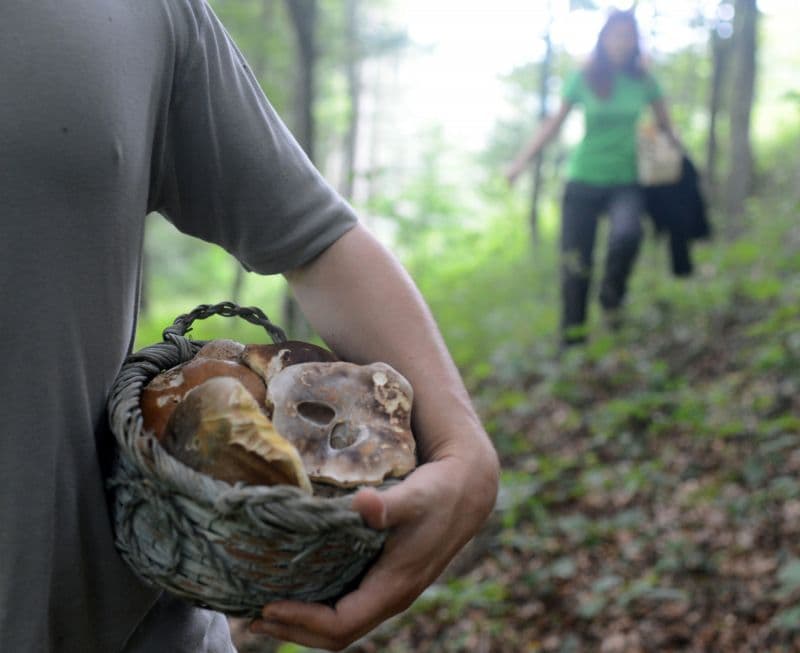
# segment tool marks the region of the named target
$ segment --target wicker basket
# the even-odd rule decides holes
[[[192,358],[204,343],[185,338],[193,321],[214,315],[237,316],[265,328],[275,343],[287,338],[260,310],[226,303],[200,306],[175,320],[163,333],[164,342],[144,348],[128,357],[113,386],[108,403],[110,423],[120,451],[110,483],[113,493],[113,516],[116,544],[125,561],[146,581],[201,606],[213,608],[233,616],[256,616],[266,602],[284,598],[309,601],[333,601],[353,586],[380,551],[386,534],[366,527],[359,515],[350,509],[350,495],[328,498],[312,497],[292,486],[234,486],[198,473],[171,457],[151,434],[143,431],[139,400],[142,389],[156,374]]]

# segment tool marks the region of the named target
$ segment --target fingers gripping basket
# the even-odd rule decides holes
[[[163,333],[163,341],[129,355],[113,386],[108,403],[111,426],[118,445],[118,458],[111,481],[116,545],[124,559],[143,579],[191,602],[238,616],[256,616],[265,602],[285,598],[312,601],[329,601],[346,592],[380,551],[386,534],[366,527],[359,515],[350,509],[350,496],[327,498],[312,497],[292,486],[234,486],[199,473],[172,458],[153,435],[143,430],[139,402],[142,389],[158,373],[193,358],[204,342],[190,340],[185,336],[194,321],[214,315],[237,316],[264,327],[276,344],[287,338],[260,310],[227,303],[203,306],[177,318]]]

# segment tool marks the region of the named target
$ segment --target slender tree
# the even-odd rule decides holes
[[[290,70],[292,58],[286,54],[292,37],[291,33],[287,34],[284,7],[277,0],[238,0],[234,2],[222,0],[211,0],[212,5],[243,51],[255,77],[273,104],[282,115],[288,113],[286,100],[290,86],[283,80],[291,79]],[[235,268],[229,296],[231,300],[238,303],[241,299],[246,279],[246,272],[239,262],[233,258],[231,265]]]
[[[315,97],[315,71],[318,54],[316,34],[318,15],[317,0],[285,0],[296,38],[297,50],[297,70],[298,80],[295,97],[295,123],[294,134],[306,153],[313,162],[315,158],[315,127],[313,115],[313,109]]]
[[[345,66],[347,85],[347,92],[349,103],[349,113],[344,143],[343,169],[342,176],[342,193],[349,201],[353,195],[356,162],[357,140],[360,123],[361,77],[361,41],[359,31],[359,16],[360,0],[346,0],[345,32],[346,36],[345,51]]]
[[[744,203],[752,188],[753,170],[753,161],[751,143],[751,113],[754,96],[756,73],[756,54],[757,46],[756,31],[758,14],[756,0],[736,0],[735,11],[733,57],[734,75],[733,94],[730,104],[730,152],[731,164],[727,184],[725,208],[728,214],[728,233],[735,234],[740,230],[744,211]]]
[[[721,37],[715,25],[711,32],[710,40],[712,59],[712,73],[708,107],[709,119],[706,158],[706,179],[713,198],[718,194],[717,184],[718,132],[718,122],[722,108],[723,88],[727,75],[730,52],[731,39]]]
[[[539,92],[539,123],[545,122],[548,112],[548,104],[549,82],[551,73],[553,54],[553,46],[550,34],[553,19],[552,10],[552,3],[548,0],[547,7],[548,20],[545,29],[544,38],[545,52],[540,67]],[[538,218],[539,214],[539,205],[542,183],[542,171],[543,155],[540,151],[532,161],[533,175],[531,206],[529,219],[532,242],[535,246],[538,242],[539,238]]]
[[[310,160],[315,161],[315,128],[313,112],[315,97],[315,71],[318,55],[318,50],[316,34],[318,15],[317,0],[284,0],[296,36],[297,68],[298,82],[296,86],[294,135]],[[294,298],[287,288],[283,304],[283,322],[287,331],[293,338],[308,339],[311,333],[310,327],[304,319]]]

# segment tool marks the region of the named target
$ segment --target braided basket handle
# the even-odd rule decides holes
[[[274,344],[282,343],[287,341],[287,336],[281,328],[272,323],[264,313],[256,307],[242,307],[232,302],[222,302],[214,305],[205,304],[197,307],[188,313],[178,316],[172,325],[164,329],[162,336],[165,342],[170,342],[180,347],[186,342],[185,335],[189,332],[194,321],[217,315],[225,317],[239,317],[255,325],[263,327],[271,337]]]

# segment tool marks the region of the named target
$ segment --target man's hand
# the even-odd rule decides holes
[[[402,483],[383,492],[367,489],[360,490],[353,499],[353,506],[372,528],[391,530],[383,552],[356,590],[340,599],[334,608],[319,604],[282,601],[265,606],[261,620],[253,621],[251,631],[317,648],[341,650],[388,618],[403,611],[436,579],[456,553],[480,528],[493,506],[497,487],[497,463],[493,450],[488,449],[481,460],[472,452],[466,456],[452,456],[422,465]]]

